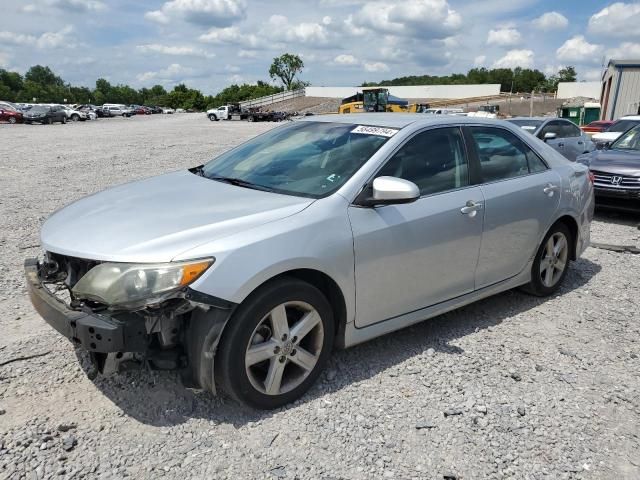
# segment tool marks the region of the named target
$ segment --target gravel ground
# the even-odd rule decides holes
[[[255,478],[296,479],[640,479],[640,338],[638,286],[640,282],[640,256],[590,248],[573,266],[559,295],[542,301],[513,290],[357,347],[335,353],[325,374],[302,400],[278,411],[259,412],[243,409],[224,396],[215,397],[181,388],[174,373],[130,372],[90,381],[85,375],[86,359],[81,355],[79,364],[73,348],[34,313],[26,297],[21,270],[23,257],[39,254],[38,229],[52,211],[82,196],[122,182],[201,163],[215,153],[274,126],[270,124],[208,122],[202,115],[182,114],[48,126],[0,126],[0,430],[0,479],[82,478],[191,479]],[[593,225],[594,241],[640,245],[640,236],[632,217],[600,213]],[[43,356],[2,365],[6,361],[35,353]]]

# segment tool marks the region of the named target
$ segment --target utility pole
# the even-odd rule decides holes
[[[532,90],[530,98],[530,117],[533,117],[534,103],[534,95],[535,91]]]

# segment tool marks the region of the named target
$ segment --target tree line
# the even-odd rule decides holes
[[[94,88],[74,86],[65,81],[47,66],[34,65],[23,75],[17,72],[0,69],[0,100],[24,103],[64,103],[101,105],[107,103],[149,105],[157,105],[188,110],[205,110],[212,107],[251,99],[284,91],[282,87],[274,86],[261,80],[254,84],[230,85],[214,96],[202,94],[199,90],[190,88],[183,84],[176,85],[172,90],[168,91],[160,84],[147,88],[136,89],[129,86],[120,84],[114,85],[102,77],[97,80]]]
[[[418,76],[405,76],[379,82],[364,82],[361,86],[381,86],[444,85],[475,84],[501,84],[501,92],[529,92],[533,91],[546,92],[555,92],[559,82],[575,82],[577,77],[576,71],[573,66],[567,66],[559,70],[556,74],[548,76],[536,69],[525,69],[518,67],[513,69],[505,68],[497,68],[493,69],[479,68],[470,69],[466,74],[460,73],[443,76],[422,75]]]

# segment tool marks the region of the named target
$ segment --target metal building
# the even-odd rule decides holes
[[[640,59],[636,60],[615,60],[613,59],[609,61],[608,67],[603,76],[600,102],[602,106],[601,115],[601,120],[614,120],[625,115],[636,115],[640,114]]]

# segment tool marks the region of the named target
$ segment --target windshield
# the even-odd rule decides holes
[[[34,106],[29,110],[32,112],[36,113],[40,113],[48,111],[50,107],[46,106]]]
[[[612,125],[605,131],[610,132],[624,132],[630,128],[640,123],[640,121],[634,120],[620,120]]]
[[[539,128],[543,121],[538,120],[526,119],[510,119],[509,122],[514,124],[522,128],[527,131],[532,132]]]
[[[627,150],[640,150],[640,125],[639,125],[629,130],[620,137],[611,145],[610,149]]]
[[[300,121],[270,131],[251,140],[205,164],[201,172],[204,177],[221,180],[233,180],[239,185],[273,191],[281,193],[319,198],[333,193],[349,179],[397,130],[386,128],[358,126],[351,124]]]

